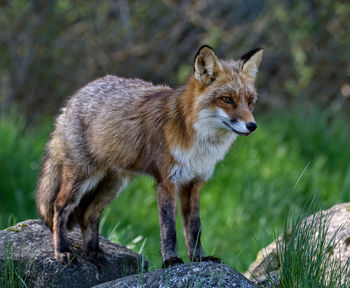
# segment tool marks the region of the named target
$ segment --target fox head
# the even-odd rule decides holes
[[[255,131],[257,127],[255,120],[252,113],[254,105],[257,99],[257,94],[254,87],[257,71],[262,58],[263,50],[259,48],[251,51],[245,54],[237,61],[231,60],[227,61],[218,59],[215,53],[211,47],[205,45],[200,48],[194,60],[193,76],[189,83],[192,93],[195,97],[194,104],[198,117],[195,126],[210,130],[224,129],[239,135],[248,135]]]

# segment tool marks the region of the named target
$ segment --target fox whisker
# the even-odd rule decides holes
[[[224,120],[230,122],[231,120],[230,118],[219,115],[207,115],[205,116],[200,117],[199,116],[198,121],[206,119],[219,119]]]

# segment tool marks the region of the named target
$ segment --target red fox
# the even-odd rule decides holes
[[[103,251],[99,248],[99,218],[106,205],[119,195],[130,179],[139,173],[143,173],[153,176],[157,184],[157,194],[161,240],[161,253],[164,267],[184,263],[177,255],[175,222],[177,199],[179,195],[188,255],[191,261],[221,261],[217,258],[205,255],[200,240],[199,196],[202,185],[212,176],[216,163],[222,159],[238,135],[250,135],[257,127],[252,112],[257,96],[254,86],[257,71],[264,51],[259,48],[248,52],[238,60],[219,60],[211,47],[204,45],[199,50],[194,58],[193,72],[185,86],[175,89],[161,85],[157,85],[138,79],[126,79],[109,75],[91,82],[79,90],[69,101],[56,120],[55,128],[46,147],[46,153],[36,191],[36,200],[38,212],[53,233],[55,260],[65,264],[73,258],[65,232],[75,224],[80,224],[86,257],[92,261],[99,261],[104,259]]]

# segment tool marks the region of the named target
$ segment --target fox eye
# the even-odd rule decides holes
[[[220,99],[226,103],[230,104],[234,104],[234,102],[232,98],[230,97],[224,96],[226,97],[221,97]]]
[[[254,98],[253,97],[249,97],[248,101],[248,105],[250,105],[254,103]]]

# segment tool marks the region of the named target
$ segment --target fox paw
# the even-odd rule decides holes
[[[63,265],[71,265],[76,263],[76,257],[70,252],[56,252],[55,255],[55,259],[60,263]]]
[[[212,256],[208,256],[200,257],[198,256],[193,258],[193,262],[207,262],[222,263],[222,260],[220,258]]]
[[[104,252],[101,249],[88,251],[87,250],[86,255],[89,261],[95,263],[101,263],[105,261],[106,259]]]
[[[162,267],[164,269],[172,266],[184,264],[183,260],[181,258],[177,257],[172,257],[168,259],[163,262]]]

